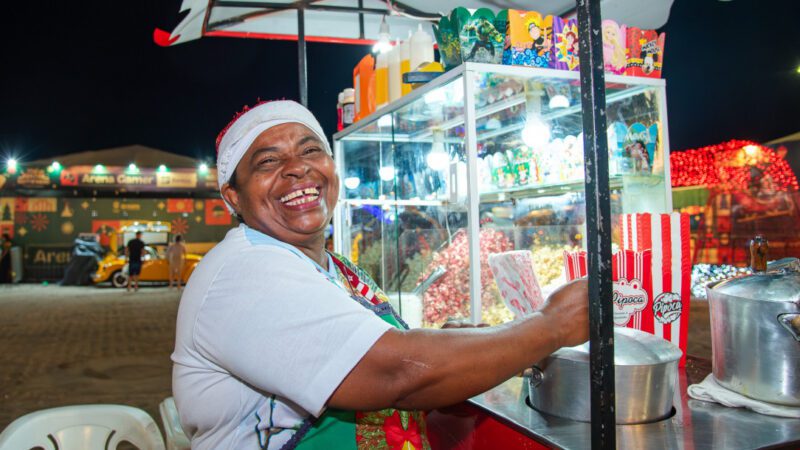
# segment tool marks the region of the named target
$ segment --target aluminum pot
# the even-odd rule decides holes
[[[678,363],[682,353],[679,347],[659,337],[634,329],[615,327],[614,334],[615,358],[616,418],[617,424],[631,424],[657,421],[670,415],[673,404],[673,397],[678,375]],[[560,349],[535,366],[529,384],[530,403],[536,410],[555,416],[586,422],[590,421],[590,396],[589,343],[578,346]]]
[[[788,258],[766,266],[765,249],[761,258],[764,264],[757,262],[754,254],[753,275],[723,281],[707,287],[710,312],[714,378],[724,387],[755,399],[788,406],[800,406],[800,262],[795,258]],[[756,242],[750,246],[766,246],[766,242]]]

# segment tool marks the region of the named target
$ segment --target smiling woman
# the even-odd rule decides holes
[[[186,287],[179,307],[172,387],[183,425],[195,449],[238,448],[287,449],[348,449],[387,448],[430,449],[423,410],[450,405],[489,389],[564,345],[574,345],[585,341],[588,329],[586,284],[578,281],[554,293],[540,312],[514,323],[492,328],[410,331],[388,303],[388,298],[367,274],[343,257],[325,251],[324,236],[339,194],[339,180],[326,138],[313,114],[295,102],[279,101],[259,105],[236,117],[218,139],[218,166],[220,191],[230,211],[243,222],[203,258]]]

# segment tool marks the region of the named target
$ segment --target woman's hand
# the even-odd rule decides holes
[[[569,347],[582,344],[588,340],[589,325],[588,316],[589,301],[588,296],[588,281],[584,277],[561,286],[549,296],[541,312],[555,328],[560,331],[559,347]]]

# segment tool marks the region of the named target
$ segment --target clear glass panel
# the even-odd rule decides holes
[[[358,264],[372,275],[410,326],[439,326],[447,319],[469,317],[469,280],[466,229],[466,161],[464,149],[463,108],[463,79],[458,78],[417,99],[394,112],[343,138],[345,176],[346,202],[349,207],[350,222],[347,234],[351,240],[359,242],[349,254],[359,256]],[[459,270],[452,264],[458,258]]]
[[[579,81],[575,79],[490,73],[477,73],[475,79],[475,96],[481,231],[482,307],[484,321],[493,324],[510,320],[512,315],[503,301],[503,292],[510,300],[518,284],[504,280],[498,286],[485,253],[498,253],[513,250],[528,251],[543,298],[564,282],[563,251],[585,248],[585,212],[582,123]],[[612,190],[612,215],[635,212],[666,212],[666,200],[658,89],[652,86],[609,83],[607,89],[607,105],[610,179]]]

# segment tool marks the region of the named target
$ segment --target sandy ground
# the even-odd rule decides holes
[[[0,430],[21,415],[35,410],[64,405],[92,403],[114,403],[131,405],[144,409],[160,424],[157,405],[171,394],[171,353],[174,345],[175,323],[179,294],[164,287],[144,287],[135,294],[112,288],[17,285],[0,287],[0,408]],[[692,302],[689,353],[701,357],[710,358],[709,322],[706,302]]]
[[[28,412],[55,406],[90,403],[114,403],[131,405],[144,409],[159,423],[158,404],[171,394],[171,362],[169,358],[174,345],[175,323],[179,294],[164,287],[144,287],[134,294],[112,288],[17,285],[0,287],[0,412],[0,427],[4,427],[14,419]]]

